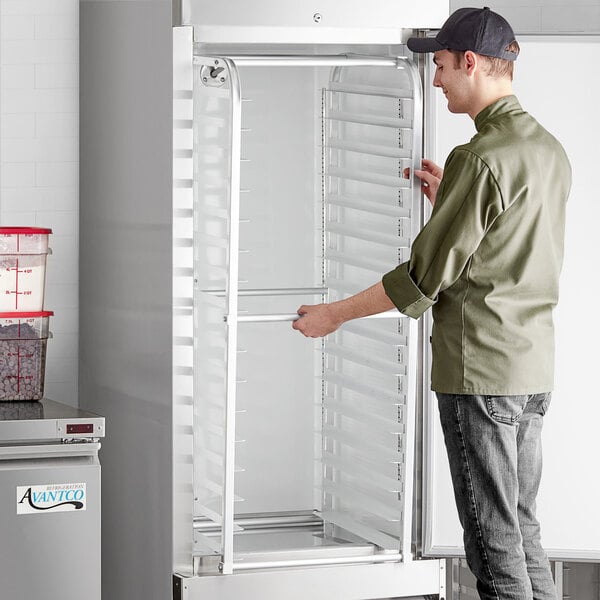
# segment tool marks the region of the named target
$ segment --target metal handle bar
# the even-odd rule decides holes
[[[238,315],[236,319],[237,323],[262,322],[290,322],[298,320],[302,317],[296,313],[284,313],[280,314],[256,314]],[[404,316],[393,308],[392,310],[359,318],[362,319],[374,319],[378,318],[382,319],[391,318],[401,318]],[[229,315],[225,315],[224,319],[225,323],[229,321]]]

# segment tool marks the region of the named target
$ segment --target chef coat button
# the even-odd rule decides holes
[[[430,336],[429,339],[430,345],[432,342],[432,336]]]

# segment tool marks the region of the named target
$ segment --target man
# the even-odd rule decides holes
[[[311,338],[329,334],[346,321],[397,307],[403,313],[416,319],[432,306],[434,325],[432,335],[432,389],[436,391],[468,562],[478,581],[479,596],[485,600],[556,600],[549,562],[540,544],[540,528],[535,516],[535,501],[541,474],[541,426],[553,385],[554,348],[552,311],[558,299],[558,280],[562,262],[566,202],[570,186],[570,164],[560,144],[522,109],[512,92],[512,68],[519,51],[511,26],[499,15],[487,9],[462,8],[451,15],[435,38],[411,38],[407,44],[413,52],[433,52],[436,69],[433,85],[443,90],[450,112],[469,114],[478,131],[471,141],[452,150],[443,170],[426,159],[415,175],[421,179],[423,191],[434,205],[431,218],[413,243],[410,259],[383,277],[382,281],[358,294],[335,303],[300,307],[294,328]]]

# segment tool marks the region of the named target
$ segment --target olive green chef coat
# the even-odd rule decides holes
[[[417,319],[431,305],[433,314],[432,351],[432,390],[444,393],[504,395],[516,395],[548,392],[553,389],[554,343],[552,311],[558,300],[559,273],[562,266],[566,203],[571,181],[571,171],[568,159],[560,143],[521,107],[515,96],[507,96],[480,111],[475,120],[477,133],[470,142],[454,149],[447,160],[431,218],[414,241],[410,259],[382,278],[386,293],[402,313]]]

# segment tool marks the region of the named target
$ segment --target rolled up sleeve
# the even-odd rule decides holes
[[[382,282],[386,293],[400,312],[414,318],[418,318],[429,308],[436,302],[425,295],[413,280],[409,272],[409,262],[405,262],[392,271],[383,276]]]
[[[476,155],[459,147],[453,151],[446,162],[443,179],[439,187],[435,206],[430,219],[413,243],[409,261],[401,264],[383,277],[382,282],[386,293],[399,311],[413,318],[418,318],[437,301],[438,294],[449,287],[459,279],[471,257],[475,253],[485,234],[503,210],[503,200],[496,181],[488,166]]]

